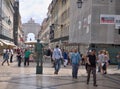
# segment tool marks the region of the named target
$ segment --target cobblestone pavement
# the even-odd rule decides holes
[[[91,76],[90,84],[88,85],[86,85],[86,72],[84,66],[81,66],[79,70],[79,75],[78,79],[72,79],[71,74],[71,67],[70,65],[66,67],[67,68],[62,67],[58,75],[54,75],[54,69],[50,66],[52,66],[49,62],[45,62],[43,71],[44,70],[42,75],[36,75],[36,63],[31,62],[29,67],[24,67],[22,62],[22,66],[21,67],[17,67],[17,63],[15,60],[14,62],[9,65],[11,66],[7,66],[6,62],[3,67],[0,63],[0,89],[120,89],[120,71],[119,69],[118,71],[116,66],[112,66],[110,65],[108,70],[108,74],[107,75],[103,75],[99,73],[97,73],[97,81],[98,87],[95,87],[93,86],[92,75]],[[2,59],[1,60],[2,62]]]

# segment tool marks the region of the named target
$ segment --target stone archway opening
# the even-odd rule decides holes
[[[35,39],[35,34],[33,33],[28,33],[27,36],[27,41],[35,41],[36,37]]]

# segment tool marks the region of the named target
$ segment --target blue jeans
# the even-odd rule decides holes
[[[77,78],[78,71],[79,65],[80,64],[72,64],[72,76],[73,78]]]
[[[120,62],[118,62],[118,69],[120,69]]]
[[[61,64],[61,60],[59,59],[55,59],[55,71],[58,72],[59,72]]]

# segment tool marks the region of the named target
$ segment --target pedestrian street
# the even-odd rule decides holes
[[[107,75],[103,75],[99,73],[97,73],[97,81],[98,87],[94,87],[93,85],[92,74],[91,77],[89,85],[86,84],[87,75],[84,66],[80,66],[79,70],[78,79],[72,79],[71,72],[71,66],[69,65],[66,67],[62,67],[59,72],[58,75],[54,75],[54,70],[50,62],[44,62],[43,67],[43,74],[37,74],[36,76],[36,63],[32,62],[31,61],[30,66],[28,66],[24,67],[22,62],[22,66],[20,67],[17,66],[17,62],[15,60],[14,62],[9,65],[11,66],[8,66],[5,62],[4,66],[0,65],[0,89],[120,89],[120,70],[117,70],[116,66],[110,65],[108,69],[108,73]]]

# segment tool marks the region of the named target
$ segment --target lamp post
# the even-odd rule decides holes
[[[78,8],[82,8],[82,5],[83,1],[82,0],[78,0],[77,3]]]

